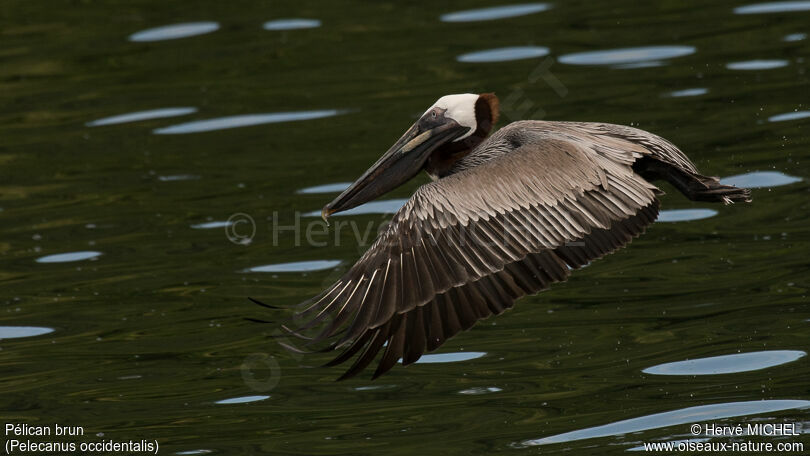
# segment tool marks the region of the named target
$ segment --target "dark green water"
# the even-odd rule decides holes
[[[736,2],[557,2],[542,12],[468,23],[442,15],[493,4],[455,1],[412,4],[401,2],[118,2],[5,0],[0,6],[0,389],[2,423],[84,426],[84,441],[157,439],[161,454],[447,454],[622,453],[646,442],[690,439],[690,423],[729,424],[792,422],[805,425],[803,436],[757,438],[767,442],[810,442],[810,363],[804,353],[810,344],[810,128],[808,71],[810,4],[797,1],[791,11],[762,13]],[[666,217],[627,249],[594,263],[547,293],[521,300],[512,312],[480,324],[440,347],[438,362],[399,367],[373,383],[365,376],[336,384],[340,370],[316,367],[329,357],[300,358],[282,350],[271,337],[290,312],[272,312],[248,303],[246,295],[290,307],[314,294],[349,266],[363,249],[349,230],[316,237],[326,245],[311,245],[288,230],[273,236],[273,226],[295,224],[296,214],[316,211],[336,193],[298,193],[305,188],[354,180],[441,94],[496,91],[504,108],[501,123],[525,118],[600,121],[634,125],[667,137],[687,152],[704,172],[756,187],[752,205],[723,206],[690,203],[667,187],[663,202]],[[135,34],[158,26],[211,21],[205,34],[165,40],[160,32]],[[179,116],[120,122],[98,119],[169,107]],[[375,213],[336,219],[377,226],[386,216]],[[304,261],[337,261],[320,270],[285,271]],[[295,30],[264,22],[287,18],[312,19]],[[230,119],[230,126],[253,121],[262,124],[222,130],[223,117],[293,113],[289,114]],[[667,366],[662,364],[738,353],[746,356]],[[407,198],[425,176],[385,198]],[[507,47],[532,47],[495,53],[482,56],[471,53]],[[269,320],[273,325],[245,321],[245,317]],[[299,218],[304,229],[318,218]],[[579,54],[643,47],[632,51]]]

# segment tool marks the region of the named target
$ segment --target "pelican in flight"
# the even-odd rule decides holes
[[[313,299],[297,316],[307,320],[293,334],[315,327],[322,329],[307,343],[340,352],[327,366],[354,361],[340,379],[352,377],[367,367],[382,351],[373,379],[390,370],[398,361],[407,366],[477,321],[508,310],[518,298],[547,289],[553,282],[563,282],[573,271],[626,245],[657,219],[661,191],[650,182],[659,178],[669,182],[691,200],[728,203],[750,201],[750,190],[721,184],[716,178],[701,175],[687,156],[665,139],[637,128],[603,123],[535,121],[516,121],[489,135],[500,113],[495,94],[461,94],[444,96],[431,106],[379,160],[322,211],[323,218],[373,200],[406,182],[424,169],[433,181],[418,188],[364,255],[337,281]]]

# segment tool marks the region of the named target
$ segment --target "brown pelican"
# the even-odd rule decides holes
[[[299,316],[309,320],[292,334],[321,325],[323,329],[309,343],[329,342],[324,351],[343,350],[328,366],[357,357],[341,379],[360,373],[382,351],[373,379],[386,372],[399,360],[406,366],[482,318],[503,313],[518,298],[544,290],[552,283],[566,280],[571,271],[626,245],[657,218],[661,191],[649,181],[656,179],[667,180],[691,200],[722,202],[750,201],[750,190],[720,184],[716,178],[701,175],[688,157],[666,139],[636,128],[602,123],[517,121],[488,136],[499,115],[498,101],[494,94],[460,94],[441,97],[378,161],[322,211],[324,218],[377,198],[425,170],[434,181],[418,188],[364,255],[339,280],[316,297]]]

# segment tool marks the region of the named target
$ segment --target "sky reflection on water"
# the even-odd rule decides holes
[[[0,326],[0,340],[7,339],[11,339],[33,337],[51,333],[55,331],[53,328],[44,327],[22,326]]]
[[[156,129],[152,132],[156,134],[185,134],[205,132],[266,124],[310,120],[336,116],[347,112],[340,110],[319,110],[315,111],[303,111],[237,115],[189,122]]]
[[[810,401],[802,400],[762,400],[756,401],[732,402],[695,406],[623,420],[608,424],[521,442],[516,445],[520,447],[536,446],[633,433],[648,430],[684,424],[705,422],[727,418],[768,413],[772,412],[810,407]]]
[[[643,369],[644,373],[659,375],[717,375],[752,371],[764,369],[792,362],[806,356],[806,352],[791,350],[771,350],[764,351],[716,356],[661,364]]]
[[[696,48],[691,46],[646,46],[641,47],[614,49],[581,52],[563,55],[558,58],[559,62],[572,65],[611,65],[632,64],[644,62],[657,61],[685,56],[696,53]]]
[[[334,268],[341,264],[341,260],[315,260],[311,261],[307,261],[273,264],[252,267],[245,270],[244,272],[261,272],[268,273],[291,272],[305,272],[325,270]]]
[[[128,113],[99,119],[86,123],[86,126],[93,127],[116,124],[171,117],[181,116],[191,114],[197,112],[197,108],[191,107],[175,107],[171,108],[165,108]]]
[[[36,263],[58,263],[82,261],[91,259],[95,259],[102,255],[102,252],[92,251],[80,251],[76,252],[73,252],[49,255],[37,258]]]
[[[806,11],[810,10],[810,1],[802,0],[798,1],[788,1],[761,3],[742,6],[734,8],[734,14],[757,14],[778,13]]]
[[[147,42],[169,40],[184,38],[205,34],[213,32],[219,29],[219,24],[215,22],[195,22],[191,23],[184,23],[174,24],[158,27],[137,32],[129,36],[129,40],[135,42]]]
[[[548,10],[551,6],[546,3],[530,3],[526,4],[520,4],[500,6],[478,9],[467,10],[444,14],[439,18],[444,22],[471,22],[495,20],[529,15]]]
[[[468,53],[458,56],[457,59],[460,62],[471,63],[502,62],[542,57],[549,54],[549,49],[544,47],[530,46],[524,46],[522,47],[511,47],[492,49]]]
[[[743,61],[733,62],[726,64],[726,68],[733,70],[751,71],[754,70],[765,70],[781,68],[786,66],[790,63],[785,60],[749,60],[747,61]]]
[[[270,31],[277,31],[301,29],[316,28],[321,26],[321,21],[314,19],[295,18],[297,19],[281,19],[269,21],[263,24],[263,29]]]
[[[717,210],[702,208],[696,208],[694,209],[669,209],[660,211],[657,221],[660,222],[678,222],[699,220],[712,217],[718,214]]]

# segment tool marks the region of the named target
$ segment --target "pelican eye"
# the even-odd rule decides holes
[[[434,108],[428,112],[420,119],[419,123],[420,127],[424,130],[430,129],[440,125],[442,117],[441,116],[444,111],[439,108]]]

